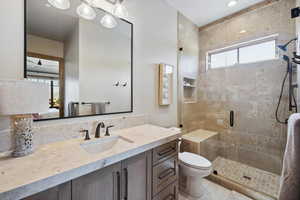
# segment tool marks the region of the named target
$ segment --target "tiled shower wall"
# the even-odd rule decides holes
[[[280,173],[283,154],[286,141],[286,126],[278,124],[275,119],[275,111],[280,91],[281,84],[286,70],[286,65],[281,59],[235,66],[221,69],[215,69],[206,71],[206,52],[212,50],[224,47],[241,42],[273,34],[279,34],[279,43],[283,43],[291,38],[295,37],[295,21],[290,19],[290,9],[295,6],[295,0],[281,0],[267,6],[223,22],[203,30],[199,32],[200,44],[200,69],[198,87],[198,102],[195,104],[189,104],[185,105],[185,114],[182,118],[186,118],[185,128],[189,131],[200,128],[219,132],[219,141],[207,144],[206,152],[201,152],[210,159],[220,156],[259,168],[268,171],[276,173]],[[288,117],[287,92],[286,87],[280,112],[281,119]],[[232,109],[235,113],[235,124],[233,128],[229,127],[229,114]],[[239,33],[244,29],[247,33]]]

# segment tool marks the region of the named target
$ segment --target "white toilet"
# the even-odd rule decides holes
[[[210,175],[212,171],[212,165],[210,161],[203,157],[199,155],[193,153],[183,152],[184,153],[179,153],[179,188],[180,192],[184,194],[184,195],[194,199],[198,199],[202,197],[204,193],[204,189],[202,185],[202,181],[204,177],[206,177]]]

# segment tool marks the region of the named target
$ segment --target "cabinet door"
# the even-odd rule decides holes
[[[114,165],[113,165],[84,176],[78,178],[72,181],[72,200],[120,200],[121,185],[121,174],[120,170],[122,165],[119,163]]]
[[[151,173],[151,158],[149,152],[147,152],[128,159],[122,162],[122,200],[149,200],[151,197],[151,174],[148,173],[150,172]]]
[[[69,183],[62,184],[53,188],[47,190],[34,195],[23,199],[24,200],[71,200],[71,182],[67,182]]]

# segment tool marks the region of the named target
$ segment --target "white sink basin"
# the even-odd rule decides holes
[[[111,149],[117,145],[126,143],[129,144],[134,142],[121,136],[117,136],[117,135],[115,136],[109,136],[91,140],[92,141],[86,141],[80,144],[80,145],[83,149],[89,153],[100,153],[108,150]]]

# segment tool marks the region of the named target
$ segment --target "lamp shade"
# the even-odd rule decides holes
[[[49,87],[47,84],[39,83],[28,81],[1,80],[0,81],[0,115],[8,116],[11,115],[19,115],[39,113],[43,112],[47,112],[49,107],[49,93],[48,95]]]

